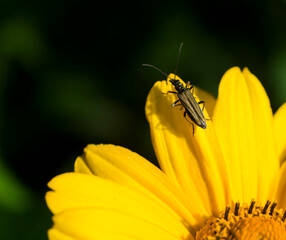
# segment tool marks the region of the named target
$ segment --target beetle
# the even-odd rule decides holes
[[[193,135],[194,133],[194,123],[198,126],[204,129],[206,129],[206,120],[203,111],[205,105],[204,101],[197,102],[193,94],[194,86],[189,84],[191,83],[188,81],[185,87],[178,79],[177,81],[176,77],[177,71],[181,49],[183,44],[181,44],[179,50],[176,69],[175,72],[175,76],[174,78],[169,80],[172,84],[174,87],[176,91],[169,91],[166,93],[170,93],[177,94],[178,98],[171,106],[173,107],[178,106],[183,106],[185,110],[184,112],[184,116],[189,123],[192,124],[193,130]],[[148,64],[143,64],[143,66],[147,66],[155,69],[162,73],[162,74],[166,76],[166,81],[168,84],[168,75],[156,67],[152,65]],[[193,121],[191,122],[187,119],[187,116]],[[203,104],[203,109],[201,109],[200,104]]]
[[[173,91],[168,91],[168,93],[172,93],[177,94],[177,95],[179,99],[174,102],[171,106],[173,107],[182,105],[185,109],[184,113],[184,117],[188,120],[186,117],[188,116],[192,121],[193,122],[188,121],[192,124],[193,130],[193,135],[194,133],[194,127],[193,123],[194,123],[198,126],[204,129],[206,129],[206,120],[202,110],[199,104],[203,104],[203,110],[204,108],[205,102],[203,101],[197,102],[193,94],[194,86],[190,85],[190,84],[189,80],[186,85],[185,87],[179,80],[173,79],[168,80],[173,84],[177,92]]]

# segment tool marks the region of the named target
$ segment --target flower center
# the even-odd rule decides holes
[[[219,217],[211,217],[203,227],[196,233],[196,240],[210,240],[215,239],[238,240],[286,240],[286,223],[285,225],[286,213],[283,209],[275,209],[277,203],[272,203],[269,201],[263,206],[256,206],[254,201],[252,200],[250,205],[245,205],[241,207],[239,203],[236,203],[232,210],[230,207],[226,207],[225,211],[221,212]]]

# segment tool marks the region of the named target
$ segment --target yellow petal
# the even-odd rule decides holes
[[[158,168],[139,155],[125,148],[112,145],[88,145],[84,150],[84,155],[76,160],[75,167],[76,172],[91,173],[100,177],[111,180],[123,185],[139,191],[153,198],[154,201],[163,202],[169,206],[179,215],[191,225],[195,225],[198,221],[202,222],[202,215],[192,215],[190,211],[191,205],[183,192],[170,181]]]
[[[50,229],[49,228],[48,235],[49,240],[80,240],[72,237],[71,237],[64,233],[54,228]]]
[[[214,109],[215,108],[216,100],[212,95],[205,91],[197,87],[195,87],[194,90],[194,94],[200,99],[205,101],[205,107],[210,118],[212,118]]]
[[[92,169],[90,168],[83,159],[82,157],[77,157],[76,162],[75,160],[74,168],[75,172],[83,173],[93,175]]]
[[[272,114],[268,98],[262,86],[256,77],[244,68],[243,74],[237,66],[227,71],[222,78],[219,88],[219,94],[214,112],[213,122],[221,147],[228,162],[228,166],[232,179],[232,192],[234,201],[248,202],[253,198],[259,199],[257,201],[265,202],[269,196],[268,191],[272,185],[273,175],[277,173],[277,169],[272,162],[275,161],[275,155],[273,142],[272,123]],[[271,164],[269,171],[265,169]]]
[[[118,184],[112,181],[106,180],[96,176],[77,173],[67,173],[56,177],[49,182],[49,187],[54,190],[47,193],[46,200],[49,207],[54,214],[58,214],[72,209],[87,208],[94,208],[103,209],[107,208],[111,210],[124,212],[124,214],[131,215],[145,220],[155,224],[160,222],[161,228],[173,232],[179,232],[188,235],[188,231],[183,223],[183,219],[178,216],[175,212],[162,202],[157,202],[152,198],[135,189],[130,189],[124,186]]]
[[[172,230],[168,230],[163,227],[160,222],[154,223],[140,217],[125,213],[124,210],[120,210],[114,211],[113,209],[105,208],[93,208],[81,208],[69,210],[56,215],[53,218],[54,224],[53,228],[70,236],[76,239],[84,239],[121,240],[136,240],[134,239],[143,240],[158,239],[165,240],[167,239],[172,240],[178,240],[185,239],[190,240],[194,238],[186,232],[172,232]]]
[[[286,159],[286,138],[285,140],[286,132],[286,103],[284,103],[277,111],[274,116],[274,129],[275,141],[275,145],[277,150],[277,154],[280,160],[280,164],[282,164]]]
[[[253,119],[247,87],[244,77],[239,68],[232,68],[225,73],[220,83],[219,89],[219,93],[215,109],[214,111],[213,122],[217,135],[225,157],[228,161],[228,165],[232,178],[233,200],[236,201],[249,202],[252,198],[257,196],[257,176],[255,176],[256,164],[257,162],[255,158],[255,145]]]
[[[275,146],[273,127],[273,115],[269,99],[262,85],[258,79],[246,68],[242,71],[246,79],[251,98],[251,102],[253,111],[255,131],[255,137],[257,145],[256,149],[258,157],[258,199],[260,198],[262,202],[266,202],[266,200],[273,200],[275,192],[272,191],[275,189],[277,176],[279,175],[279,161]]]
[[[281,167],[279,174],[279,184],[276,192],[276,196],[275,201],[277,201],[278,205],[279,209],[280,208],[286,209],[286,200],[285,196],[286,190],[286,162],[284,162]]]
[[[224,162],[221,158],[220,150],[216,140],[211,121],[207,121],[207,129],[202,129],[196,126],[194,135],[192,126],[183,116],[184,111],[177,107],[171,107],[172,103],[177,100],[176,94],[166,93],[174,90],[170,83],[168,84],[164,81],[155,83],[148,96],[145,109],[147,118],[150,125],[152,142],[158,160],[162,169],[172,181],[182,188],[189,200],[194,214],[202,214],[208,216],[222,210],[225,206],[229,192],[227,185],[228,184]],[[205,108],[204,114],[207,119],[209,118]],[[168,77],[173,79],[176,77],[172,74]],[[199,99],[194,95],[198,103]],[[176,76],[177,79],[181,80]]]
[[[158,217],[163,219],[162,223],[170,221],[170,225],[176,226],[176,223],[180,223],[182,220],[175,212],[162,202],[157,202],[137,189],[131,189],[127,187],[105,179],[95,176],[78,173],[67,173],[58,176],[51,180],[48,185],[53,191],[48,192],[46,196],[47,203],[52,212],[55,214],[69,209],[87,207],[100,207],[102,208],[107,207],[117,209],[124,209],[126,212],[138,215],[144,215],[144,217],[159,221]]]

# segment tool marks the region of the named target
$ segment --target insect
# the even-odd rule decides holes
[[[190,85],[190,84],[189,80],[185,86],[178,80],[176,78],[177,71],[181,49],[183,44],[181,44],[179,49],[176,69],[175,71],[175,75],[174,79],[170,79],[169,81],[171,82],[174,87],[176,91],[169,91],[166,93],[170,93],[177,94],[178,98],[171,106],[173,107],[178,106],[183,106],[185,110],[184,112],[184,116],[189,123],[192,124],[193,130],[193,135],[194,133],[194,124],[204,129],[206,129],[206,120],[202,110],[199,104],[203,104],[203,108],[204,110],[205,102],[203,101],[197,102],[193,94],[194,86]],[[155,69],[162,73],[162,74],[166,76],[167,80],[166,81],[168,84],[168,75],[156,67],[152,65],[148,64],[143,64],[143,66],[147,66]],[[191,120],[193,122],[191,122],[187,119],[187,115]]]

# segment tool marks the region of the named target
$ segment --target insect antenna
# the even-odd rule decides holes
[[[146,67],[150,67],[158,71],[168,78],[168,75],[164,72],[158,68],[152,65],[148,64],[142,64],[142,66]]]
[[[168,85],[168,83],[167,78],[168,80],[168,75],[160,69],[150,64],[142,64],[142,66],[146,67],[150,67],[158,71],[165,76],[166,76],[166,81]],[[183,44],[184,43],[181,43],[178,51],[178,55],[177,60],[175,72],[175,78],[173,79],[176,79],[178,66],[179,64],[180,57],[181,51]]]
[[[181,43],[179,48],[178,53],[177,62],[175,72],[175,77],[176,79],[178,67],[180,58],[181,51],[183,44],[184,43]]]

